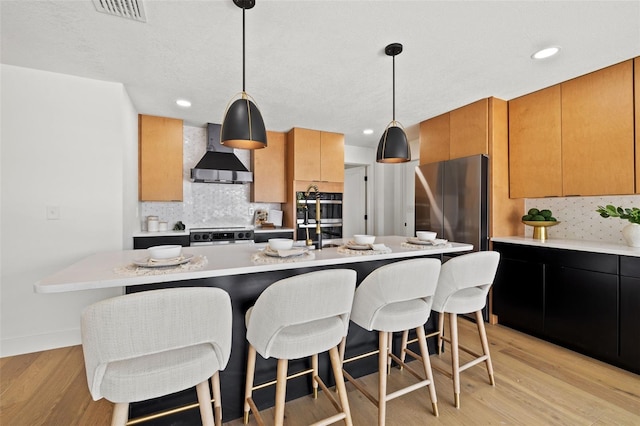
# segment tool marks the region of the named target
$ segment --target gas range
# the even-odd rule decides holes
[[[254,234],[253,227],[245,226],[234,227],[212,227],[190,228],[190,246],[197,246],[234,243],[249,243],[254,241]]]

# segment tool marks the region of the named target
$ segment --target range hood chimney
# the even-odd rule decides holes
[[[253,173],[249,171],[235,155],[233,148],[222,146],[220,142],[220,138],[221,124],[208,123],[207,128],[207,150],[205,154],[195,167],[191,169],[191,179],[195,182],[232,184],[243,184],[253,182]]]

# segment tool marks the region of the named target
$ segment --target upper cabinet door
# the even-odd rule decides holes
[[[489,136],[488,129],[488,115],[489,111],[488,106],[489,99],[485,98],[450,112],[450,158],[452,159],[465,157],[480,154],[488,154],[488,140]]]
[[[563,171],[563,192],[564,196],[583,195],[633,194],[635,181],[634,170],[635,157],[634,148],[633,73],[633,61],[631,60],[562,83],[562,149]]]
[[[320,156],[319,160],[321,169],[320,176],[320,181],[333,182],[344,182],[344,135],[339,133],[321,132],[320,137]]]
[[[420,157],[419,161],[421,165],[424,164],[449,160],[450,132],[450,114],[446,113],[441,115],[424,121],[420,123]]]
[[[510,198],[535,198],[562,195],[562,156],[561,125],[561,89],[559,84],[509,101],[509,170]]]
[[[252,168],[254,175],[254,180],[251,186],[251,202],[263,202],[282,203],[286,202],[286,134],[281,132],[275,132],[267,131],[267,138],[268,143],[266,148],[254,150],[252,152]]]
[[[292,176],[291,180],[316,181],[320,180],[321,171],[320,162],[320,147],[321,142],[320,131],[300,128],[294,128],[289,132],[288,147],[288,154],[290,158],[292,166]]]
[[[636,172],[635,189],[635,193],[640,193],[640,57],[634,59],[634,69],[635,111],[635,168]]]
[[[182,201],[183,197],[183,120],[153,116],[139,115],[139,201]]]

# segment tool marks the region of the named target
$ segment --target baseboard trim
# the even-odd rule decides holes
[[[73,346],[81,344],[80,328],[73,329],[44,334],[17,337],[0,340],[0,357],[5,357],[54,349],[64,347]]]

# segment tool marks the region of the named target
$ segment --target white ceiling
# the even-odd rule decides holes
[[[268,130],[287,131],[294,126],[345,133],[347,145],[374,147],[392,116],[392,59],[384,54],[384,46],[395,41],[404,44],[404,52],[396,58],[396,118],[406,127],[410,137],[417,137],[418,122],[484,97],[493,96],[507,100],[604,67],[640,55],[640,0],[614,1],[402,1],[256,0],[256,6],[246,12],[247,54],[246,89],[260,107]],[[228,102],[242,89],[242,11],[229,0],[141,0],[148,21],[143,23],[99,13],[90,0],[0,0],[1,63],[123,83],[139,113],[180,118],[195,126],[221,121]],[[536,62],[529,57],[534,51],[550,45],[563,46],[559,56]],[[194,106],[186,110],[175,105],[176,98],[188,98]],[[361,130],[372,127],[374,134],[366,137]]]

